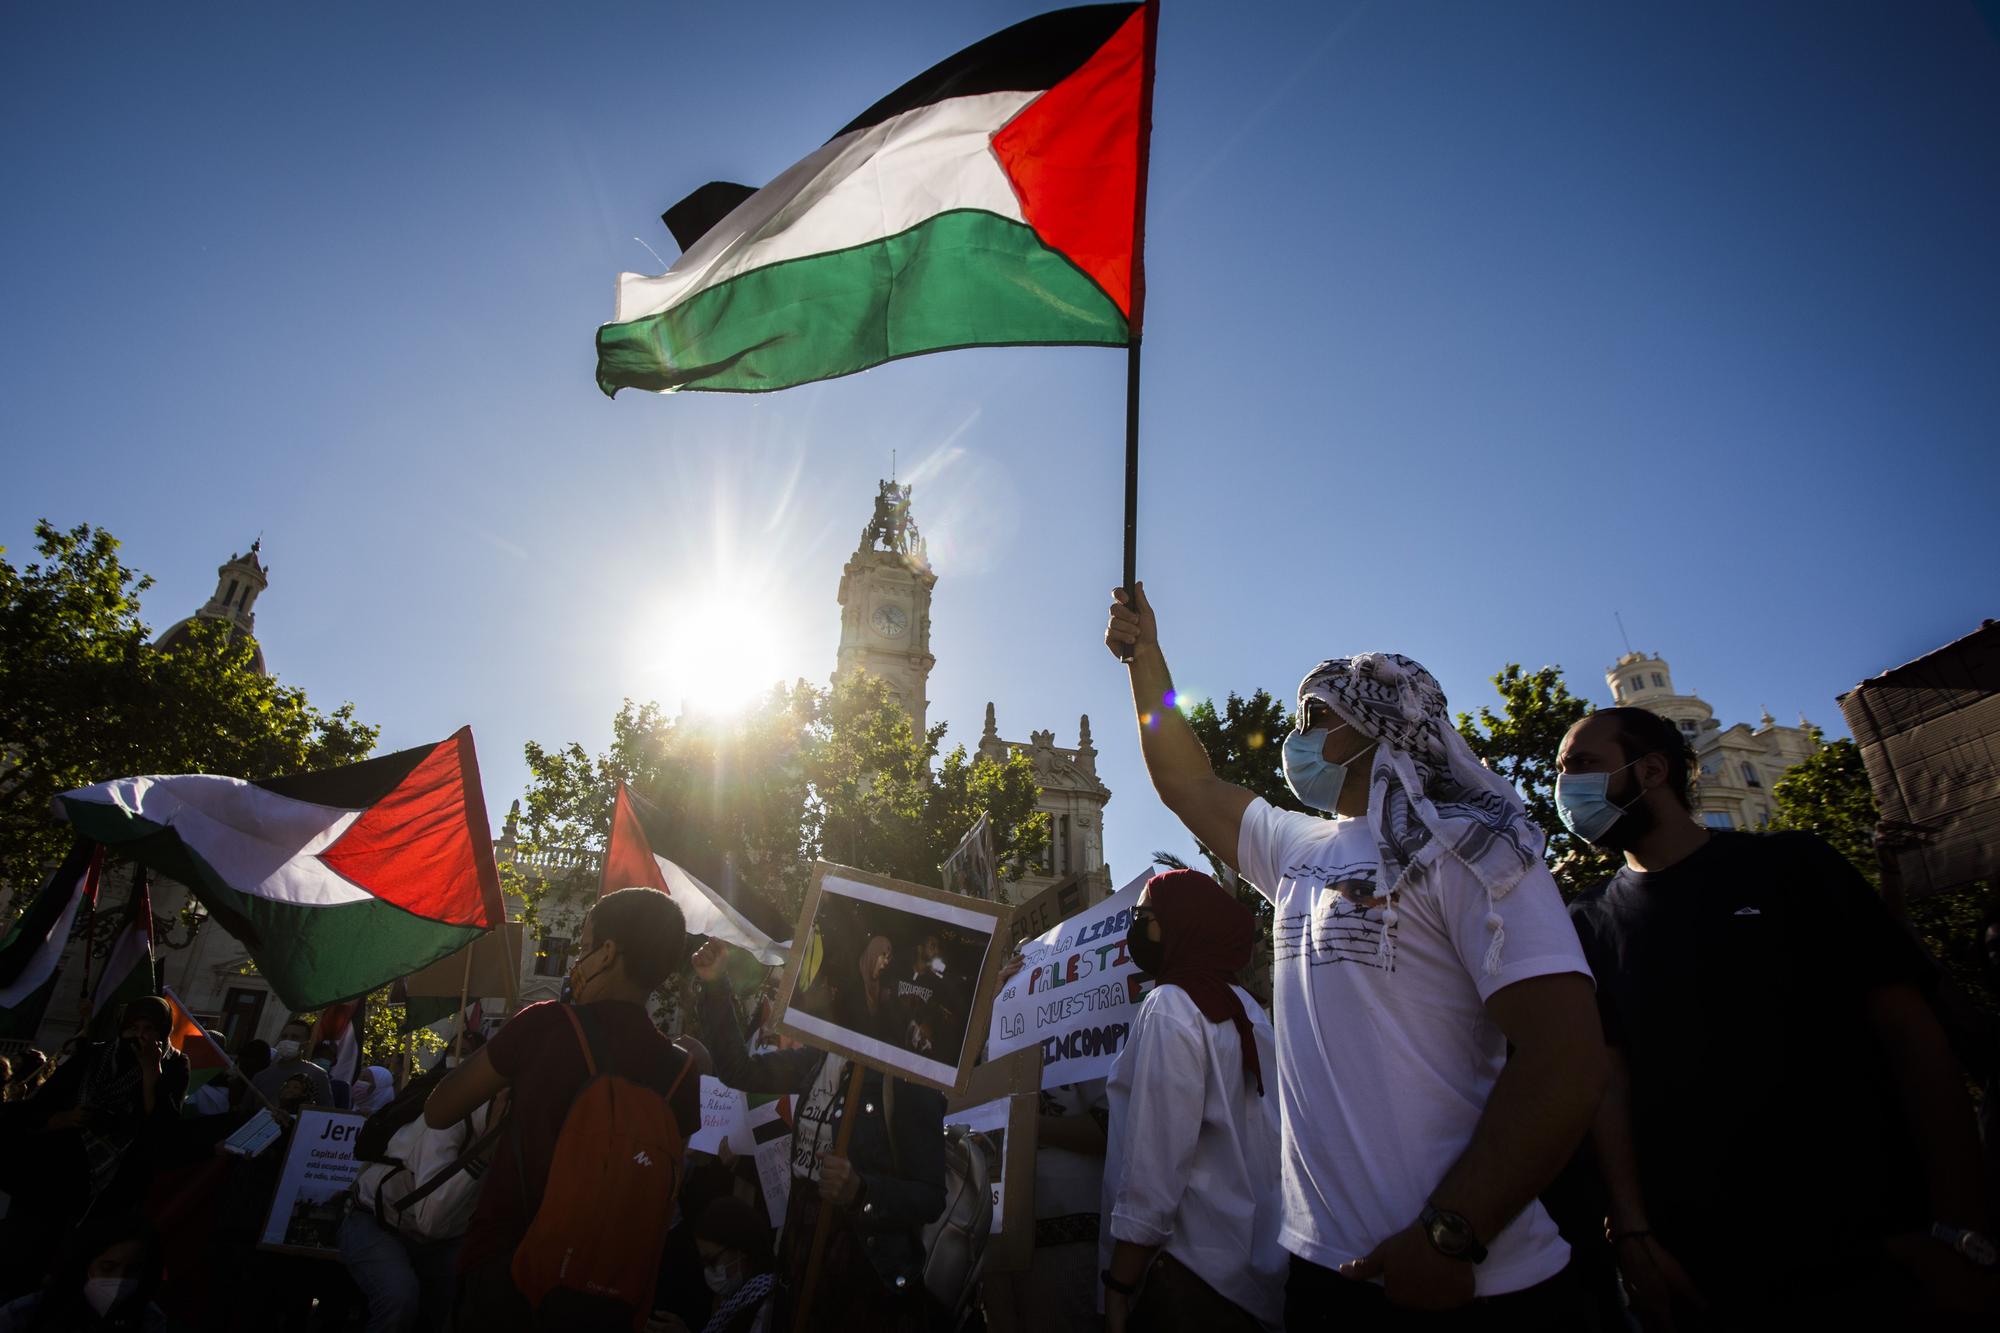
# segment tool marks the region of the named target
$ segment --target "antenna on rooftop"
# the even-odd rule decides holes
[[[892,483],[897,480],[897,451],[892,448]]]
[[[1622,621],[1622,616],[1619,612],[1614,610],[1614,618],[1618,626],[1626,652],[1629,656],[1633,652],[1628,635]]]

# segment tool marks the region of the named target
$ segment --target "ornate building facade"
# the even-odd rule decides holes
[[[837,598],[842,614],[835,678],[860,669],[887,680],[920,733],[927,722],[929,676],[937,661],[930,648],[930,606],[938,579],[911,511],[912,487],[881,481],[873,516],[842,572]],[[1104,865],[1103,811],[1112,794],[1098,778],[1088,716],[1081,717],[1076,747],[1057,747],[1053,730],[1031,731],[1028,742],[1003,740],[998,733],[994,703],[988,702],[977,753],[998,760],[1015,751],[1026,753],[1034,764],[1039,791],[1038,809],[1050,815],[1050,845],[1039,872],[1000,889],[1007,901],[1018,903],[1066,878],[1098,870]]]
[[[1778,724],[1766,710],[1756,725],[1738,723],[1725,727],[1714,717],[1714,709],[1697,695],[1676,691],[1668,662],[1656,654],[1628,652],[1604,672],[1616,704],[1644,708],[1674,722],[1695,750],[1699,767],[1694,793],[1696,817],[1709,827],[1720,829],[1754,829],[1769,821],[1775,809],[1772,790],[1784,772],[1815,753],[1811,725],[1802,714],[1796,727]]]

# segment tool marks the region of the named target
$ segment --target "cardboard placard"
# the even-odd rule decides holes
[[[259,1249],[308,1257],[340,1259],[336,1233],[345,1210],[344,1198],[363,1165],[353,1157],[353,1144],[366,1115],[323,1106],[304,1106],[300,1110],[259,1239]]]
[[[1004,906],[821,862],[806,893],[778,993],[779,1031],[800,1042],[950,1094],[963,1089],[985,1033],[1001,953],[999,936],[1009,909]]]

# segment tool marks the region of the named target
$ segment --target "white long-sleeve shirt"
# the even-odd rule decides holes
[[[1233,1022],[1210,1023],[1183,989],[1164,984],[1145,1000],[1107,1081],[1110,1112],[1100,1251],[1108,1268],[1114,1240],[1161,1247],[1224,1296],[1274,1329],[1282,1322],[1284,1285],[1289,1259],[1279,1240],[1281,1147],[1275,1048],[1271,1024],[1253,997],[1235,987],[1253,1027],[1267,1096],[1244,1073],[1239,1034]]]

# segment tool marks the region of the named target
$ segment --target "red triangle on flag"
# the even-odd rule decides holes
[[[664,874],[649,844],[625,786],[621,782],[616,797],[600,887],[600,895],[631,887],[649,887],[671,896]]]
[[[372,804],[319,858],[329,867],[374,896],[427,920],[491,930],[505,920],[470,728],[463,729],[437,745],[393,789]]]

